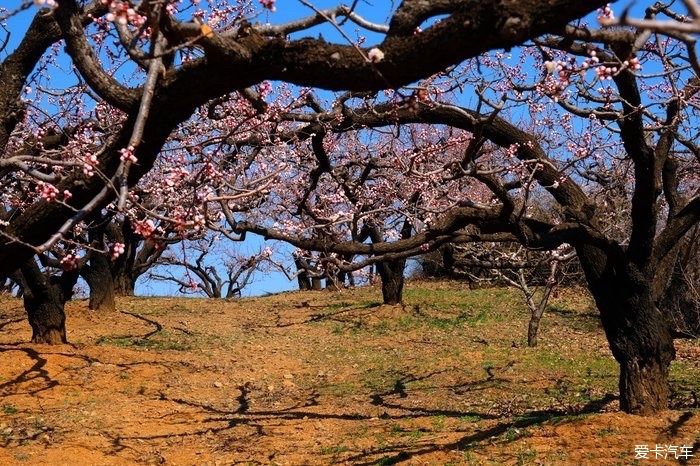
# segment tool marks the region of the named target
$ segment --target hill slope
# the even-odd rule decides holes
[[[380,290],[371,288],[337,292],[303,292],[234,301],[138,298],[119,300],[117,313],[101,314],[88,311],[84,302],[68,303],[68,345],[53,347],[26,344],[31,335],[19,300],[0,300],[0,381],[0,464],[247,464],[633,464],[636,445],[690,445],[699,441],[700,420],[693,406],[700,383],[699,344],[680,341],[672,373],[676,410],[648,419],[618,414],[616,401],[617,365],[611,356],[590,302],[582,294],[567,290],[555,297],[543,320],[538,349],[525,347],[527,315],[518,293],[504,289],[469,290],[457,283],[409,282],[404,306],[379,306]]]

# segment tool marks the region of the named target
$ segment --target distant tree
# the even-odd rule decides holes
[[[177,285],[180,293],[187,294],[202,294],[210,298],[224,298],[228,299],[240,297],[244,289],[250,285],[256,273],[262,274],[275,270],[287,274],[286,268],[273,258],[273,250],[269,247],[263,249],[258,253],[247,256],[232,252],[229,245],[221,245],[227,241],[216,234],[198,240],[182,242],[158,258],[154,266],[146,273],[149,280],[169,282]]]

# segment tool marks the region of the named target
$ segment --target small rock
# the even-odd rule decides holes
[[[224,385],[220,382],[218,381],[214,381],[216,382],[213,382],[213,386],[217,388],[222,388],[223,386]]]
[[[293,375],[291,374],[284,374],[283,378],[289,380],[293,379]]]

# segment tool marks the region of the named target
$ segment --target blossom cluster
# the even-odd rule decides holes
[[[146,18],[138,14],[134,8],[130,5],[128,1],[118,0],[102,0],[103,5],[108,5],[110,12],[106,15],[106,19],[111,22],[117,22],[124,25],[131,23],[137,26],[141,26],[145,22]]]
[[[79,259],[75,253],[67,253],[62,259],[61,257],[60,263],[63,269],[67,271],[71,271],[77,269],[79,263]]]
[[[120,242],[115,242],[110,245],[109,249],[112,260],[115,260],[125,252],[125,244]]]
[[[272,12],[276,12],[276,0],[259,0],[260,4],[266,9]]]
[[[129,146],[129,147],[121,149],[120,150],[120,159],[124,162],[128,162],[135,163],[138,161],[135,155],[135,149],[133,146]]]

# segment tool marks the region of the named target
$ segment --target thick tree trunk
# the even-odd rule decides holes
[[[103,254],[94,254],[90,259],[90,264],[82,268],[81,273],[88,285],[90,290],[89,301],[89,308],[93,310],[108,311],[115,311],[115,286],[108,259]]]
[[[299,290],[304,291],[311,289],[311,280],[307,272],[299,258],[295,257],[294,261],[297,268],[298,273],[297,278]]]
[[[382,283],[382,289],[383,303],[389,305],[393,305],[402,303],[402,294],[404,283],[404,276],[405,260],[393,261],[378,264],[377,267]]]
[[[662,352],[661,356],[637,355],[627,358],[620,363],[621,369],[619,386],[620,390],[620,407],[624,412],[643,415],[649,415],[663,410],[668,409],[670,393],[668,379],[670,360]]]
[[[321,290],[323,289],[323,285],[322,278],[314,277],[312,277],[311,282],[311,289],[314,290]]]
[[[58,344],[67,343],[65,321],[65,303],[71,298],[73,288],[78,278],[78,271],[65,271],[59,276],[49,277],[42,272],[33,258],[22,265],[21,271],[24,293],[24,306],[28,316],[28,320],[33,332],[32,337],[32,343]]]
[[[675,355],[669,322],[655,306],[651,296],[650,287],[648,286],[628,288],[622,293],[620,288],[610,291],[627,295],[620,300],[618,309],[607,309],[602,313],[604,326],[613,354],[620,365],[620,406],[623,411],[630,413],[648,415],[668,408],[670,390],[668,380],[669,366]]]
[[[114,275],[113,278],[114,294],[117,296],[134,296],[135,292],[135,281],[126,271],[122,271]]]
[[[404,271],[406,262],[405,258],[400,260],[387,261],[376,263],[376,269],[381,278],[382,286],[383,303],[389,305],[393,305],[402,303],[402,296],[404,281]],[[383,236],[377,225],[367,229],[366,233],[374,244],[383,242]],[[401,235],[401,239],[406,239],[411,238],[412,226],[407,218],[402,226]],[[414,203],[418,201],[418,193],[415,193],[412,198]]]
[[[57,290],[52,287],[45,292],[34,294],[25,294],[24,301],[24,305],[28,315],[28,320],[33,332],[31,341],[34,343],[57,344],[67,343],[65,321],[65,313],[64,309],[65,303]]]
[[[620,365],[619,389],[621,410],[628,413],[648,415],[668,408],[670,391],[668,381],[669,367],[675,353],[669,320],[655,305],[652,293],[652,272],[643,271],[633,264],[624,262],[621,257],[612,257],[592,248],[586,248],[578,252],[592,293],[601,315],[601,321],[614,357]]]

